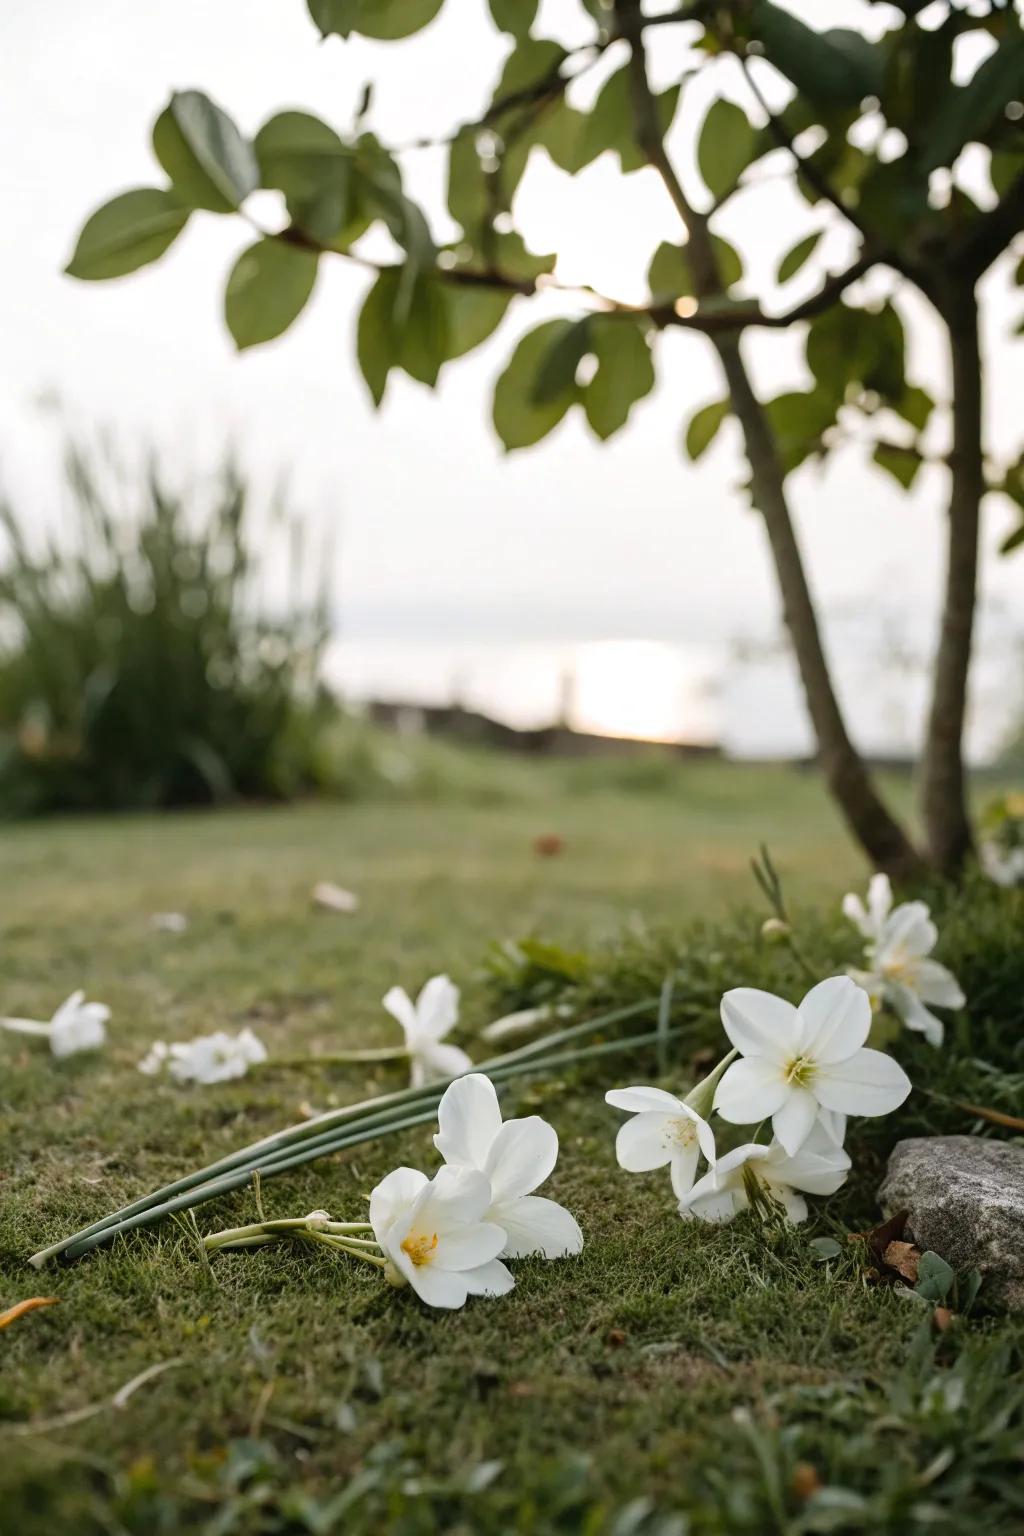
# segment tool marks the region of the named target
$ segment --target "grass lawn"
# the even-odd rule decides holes
[[[853,1249],[823,1265],[807,1239],[875,1220],[868,1187],[856,1183],[796,1231],[682,1226],[664,1176],[626,1177],[613,1163],[615,1115],[601,1103],[604,1086],[653,1074],[650,1060],[561,1084],[520,1085],[506,1114],[543,1105],[563,1143],[550,1193],[577,1212],[588,1242],[580,1260],[518,1263],[513,1296],[436,1314],[351,1263],[276,1250],[220,1257],[210,1269],[173,1225],[36,1276],[25,1255],[141,1192],[300,1116],[396,1083],[398,1069],[285,1067],[274,1060],[395,1038],[378,1001],[387,987],[447,969],[463,987],[467,1036],[487,1016],[480,963],[489,940],[535,932],[564,944],[598,946],[629,925],[677,925],[752,897],[748,856],[766,838],[797,897],[835,904],[863,870],[813,777],[698,763],[680,773],[677,793],[645,796],[589,791],[537,768],[529,793],[494,805],[383,804],[23,825],[1,833],[4,898],[0,914],[0,1008],[10,1014],[44,1018],[77,985],[114,1009],[106,1052],[58,1064],[35,1042],[0,1034],[0,1309],[37,1293],[61,1298],[0,1332],[0,1531],[5,1536],[141,1532],[582,1532],[592,1536],[674,1536],[693,1531],[954,1530],[985,1511],[988,1536],[1024,1529],[1022,1403],[1005,1382],[1019,1325],[973,1322],[937,1358],[919,1307],[865,1284]],[[291,1174],[264,1189],[269,1213],[361,1216],[363,1194],[396,1163],[436,1166],[428,1132],[412,1132]],[[139,1077],[134,1066],[150,1042],[251,1023],[269,1047],[272,1062],[240,1083],[193,1089]],[[325,877],[359,891],[363,906],[352,918],[311,910],[309,888]],[[252,1218],[248,1196],[199,1211],[203,1230]],[[166,1360],[178,1362],[119,1409],[108,1400],[131,1377]],[[186,935],[152,932],[148,914],[174,908],[191,915]],[[539,859],[531,844],[543,832],[565,838],[559,857]]]

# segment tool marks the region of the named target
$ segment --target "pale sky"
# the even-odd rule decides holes
[[[637,407],[626,431],[602,447],[574,415],[538,448],[504,457],[489,422],[491,388],[517,333],[568,304],[564,296],[516,302],[495,339],[447,371],[436,393],[393,373],[382,412],[374,414],[353,357],[354,323],[366,275],[343,261],[323,262],[316,295],[296,326],[274,344],[236,356],[220,317],[224,277],[248,236],[240,221],[199,213],[163,261],[117,283],[83,284],[60,275],[84,216],[119,190],[163,179],[149,149],[149,127],[172,89],[203,88],[249,132],[282,106],[305,107],[344,127],[367,78],[376,82],[372,127],[390,144],[444,133],[484,108],[509,45],[488,22],[484,0],[449,0],[431,28],[401,45],[318,39],[301,0],[5,0],[0,12],[0,51],[7,65],[0,107],[2,238],[0,245],[0,479],[22,509],[53,506],[55,426],[34,405],[42,392],[57,391],[73,421],[157,439],[182,466],[209,462],[229,436],[267,481],[284,467],[310,516],[339,525],[339,612],[348,635],[391,641],[572,641],[621,637],[701,644],[772,631],[778,609],[761,526],[738,487],[743,472],[732,425],[695,469],[681,455],[680,434],[694,408],[721,393],[712,352],[701,338],[675,332],[658,343],[658,391]],[[826,613],[855,613],[872,629],[908,613],[919,644],[930,644],[941,565],[943,472],[926,470],[908,498],[852,449],[838,455],[825,473],[805,466],[791,486],[813,579]],[[628,298],[642,294],[645,263],[658,240],[679,237],[675,217],[653,172],[621,177],[608,156],[573,181],[536,152],[517,203],[520,226],[532,248],[560,250],[559,276]],[[815,220],[774,181],[743,198],[721,227],[741,247],[759,291],[782,254]],[[1012,444],[1024,379],[1021,348],[1005,340],[1012,304],[1002,275],[991,279],[989,429],[993,444]],[[984,527],[986,605],[1013,613],[1024,590],[1024,554],[1003,563],[993,553],[1015,519],[994,499]],[[763,334],[749,343],[762,392],[774,393],[804,378],[795,341]],[[448,236],[438,152],[406,155],[407,188],[425,203],[439,235]],[[912,374],[942,394],[946,365],[922,304],[906,307],[912,323]],[[887,8],[857,0],[790,0],[817,23],[881,25]],[[680,73],[684,36],[674,27],[658,35],[654,65],[664,83]],[[545,0],[540,31],[571,42],[577,0]],[[687,144],[708,93],[691,90],[674,129],[675,146],[689,175]],[[823,244],[824,263],[838,268],[848,247],[837,230]],[[721,74],[722,88],[742,99],[741,82]]]

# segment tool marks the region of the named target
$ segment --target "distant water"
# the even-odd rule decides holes
[[[799,757],[814,750],[794,662],[784,646],[674,643],[645,639],[571,642],[522,642],[414,641],[352,637],[334,641],[326,662],[329,681],[353,702],[379,699],[429,705],[457,702],[521,728],[541,726],[563,717],[575,728],[614,735],[721,745],[726,754],[739,758]],[[876,756],[909,757],[917,754],[926,711],[926,668],[922,656],[894,646],[881,655],[853,632],[832,639],[833,669],[854,737],[863,750]],[[1024,698],[1019,690],[1020,652],[1002,645],[981,646],[975,666],[968,734],[968,754],[977,765],[991,761],[1013,722],[1024,714]]]

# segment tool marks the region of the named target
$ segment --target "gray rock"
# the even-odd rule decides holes
[[[920,1249],[935,1251],[957,1270],[977,1269],[983,1276],[981,1304],[1015,1310],[1024,1309],[1024,1148],[1004,1142],[963,1136],[906,1139],[895,1146],[878,1196],[887,1217],[906,1209],[909,1213],[908,1227]]]

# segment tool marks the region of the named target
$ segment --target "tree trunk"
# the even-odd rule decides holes
[[[785,619],[796,654],[808,708],[818,743],[821,765],[830,790],[853,833],[878,868],[899,879],[921,871],[921,860],[909,839],[882,802],[861,759],[850,740],[833,686],[800,550],[787,503],[784,480],[773,437],[762,406],[753,391],[736,337],[715,340],[729,389],[733,410],[742,428],[750,469],[753,502],[764,518],[783,602]]]
[[[943,289],[931,295],[948,327],[953,381],[953,432],[945,596],[923,763],[922,802],[930,860],[943,874],[958,874],[973,845],[963,760],[963,735],[977,587],[980,505],[984,491],[981,364],[976,294],[970,281],[953,274]]]

